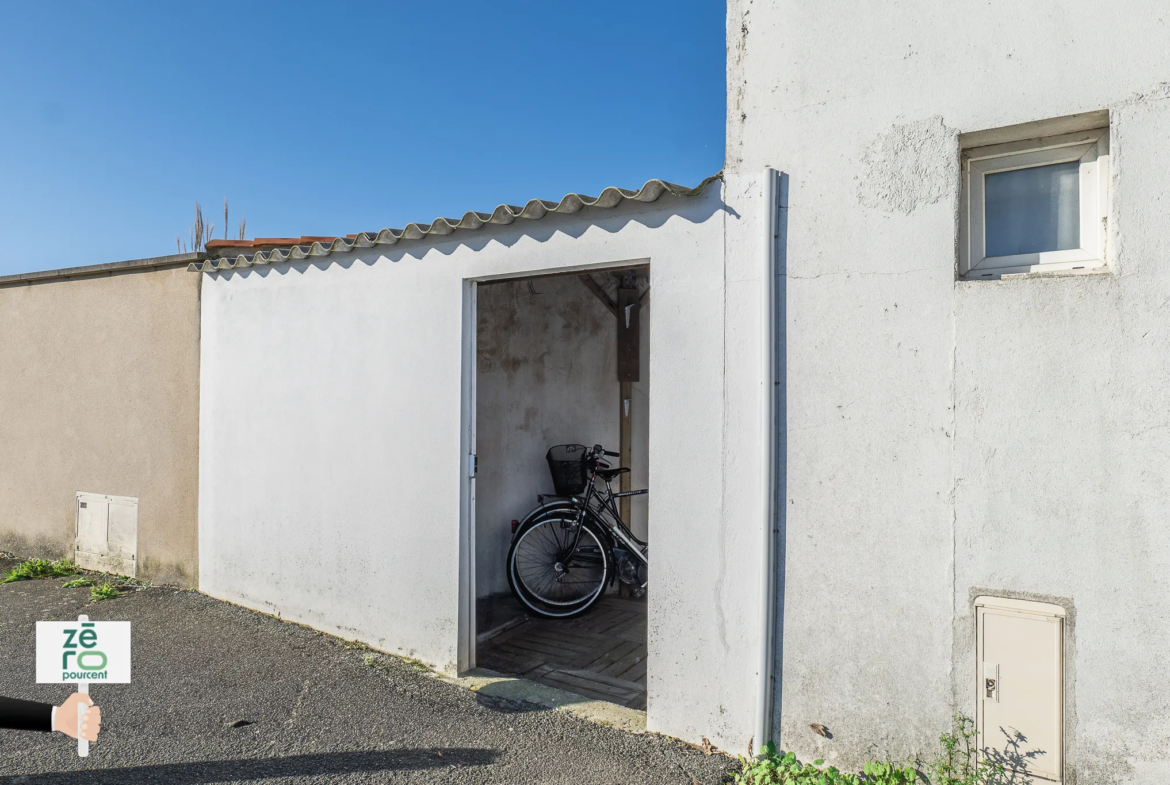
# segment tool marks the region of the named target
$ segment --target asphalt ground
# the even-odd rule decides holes
[[[137,785],[200,785],[207,783],[612,783],[626,785],[645,783],[722,783],[733,766],[731,760],[655,734],[631,734],[529,704],[490,698],[437,679],[405,661],[364,650],[333,637],[188,591],[169,588],[143,588],[111,600],[91,602],[88,588],[64,589],[64,578],[0,584],[0,695],[59,704],[74,690],[71,686],[35,684],[35,621],[70,620],[85,612],[91,619],[132,621],[133,684],[91,686],[91,695],[102,710],[102,732],[85,760],[76,755],[76,741],[61,734],[0,730],[0,785]],[[0,559],[0,574],[17,563]]]

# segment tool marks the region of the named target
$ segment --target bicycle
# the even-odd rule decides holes
[[[603,458],[620,456],[600,446],[560,445],[551,448],[546,456],[553,478],[556,495],[538,495],[538,506],[520,522],[515,522],[506,568],[511,591],[534,613],[549,618],[568,618],[582,614],[601,599],[607,586],[618,580],[631,586],[639,596],[646,591],[648,566],[648,543],[636,537],[622,518],[616,500],[648,493],[648,489],[617,493],[612,490],[612,481],[630,469],[613,467]]]

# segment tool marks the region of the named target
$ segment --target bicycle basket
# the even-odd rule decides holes
[[[588,477],[586,463],[587,447],[577,444],[567,444],[552,447],[548,451],[546,457],[552,476],[555,492],[559,496],[570,496],[582,494],[586,487]]]

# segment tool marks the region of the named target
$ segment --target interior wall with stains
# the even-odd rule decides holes
[[[477,389],[476,578],[479,597],[508,593],[505,565],[511,537],[510,520],[520,519],[537,504],[537,494],[554,492],[545,454],[551,446],[569,443],[602,445],[616,453],[619,447],[621,402],[617,378],[616,325],[614,316],[576,274],[480,285],[478,289],[477,360]],[[635,439],[632,453],[636,467],[647,465],[647,435],[648,375],[644,375],[631,403]],[[644,502],[632,508],[635,533],[644,538],[646,530]],[[649,355],[644,341],[642,354],[644,369]],[[642,325],[648,325],[648,314],[643,310]]]

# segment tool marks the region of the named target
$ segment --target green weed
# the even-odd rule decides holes
[[[742,785],[913,785],[921,779],[928,781],[917,770],[928,776],[931,785],[1005,785],[1014,781],[1011,770],[1021,770],[1028,759],[1038,753],[1019,751],[1021,739],[1009,738],[1006,751],[988,750],[980,754],[974,720],[961,714],[955,716],[952,729],[939,735],[941,750],[936,758],[917,767],[876,760],[864,765],[861,773],[855,774],[840,771],[833,767],[824,767],[824,761],[818,760],[810,764],[801,763],[792,752],[777,751],[772,743],[766,744],[759,755],[749,760],[741,757],[741,772],[733,777],[732,782]]]
[[[399,656],[398,658],[413,669],[427,672],[431,671],[430,667],[421,661],[413,658]]]
[[[416,670],[430,672],[430,667],[420,661],[411,658],[394,655],[385,655],[381,656],[373,655],[364,655],[363,660],[364,664],[377,670],[385,672],[389,672],[391,668],[391,658],[399,661]]]
[[[810,764],[801,763],[792,752],[777,751],[772,743],[766,744],[760,754],[751,760],[740,758],[742,767],[741,772],[735,775],[733,781],[739,785],[911,785],[919,779],[915,768],[908,766],[902,767],[889,762],[871,762],[866,764],[861,775],[843,772],[832,766],[824,767],[824,760],[817,760]]]
[[[18,565],[8,573],[0,583],[9,583],[17,581],[44,578],[51,578],[72,575],[77,573],[76,567],[67,559],[63,559],[52,561],[45,559],[30,559]]]
[[[940,735],[940,744],[943,748],[941,756],[926,767],[931,774],[934,785],[994,785],[1007,781],[1008,773],[1001,754],[986,756],[981,762],[977,745],[975,724],[972,719],[961,714],[955,716],[953,729]]]
[[[913,785],[919,778],[917,770],[911,766],[901,766],[889,761],[872,761],[864,765],[861,781],[865,783],[873,783],[877,785]]]
[[[76,588],[93,586],[92,580],[83,576],[67,582],[63,584],[63,588]]]
[[[119,597],[121,593],[117,587],[108,583],[105,583],[91,588],[91,600],[97,601]]]
[[[378,656],[370,655],[363,656],[363,663],[368,666],[380,671],[385,672],[389,672],[389,667],[388,663]]]

